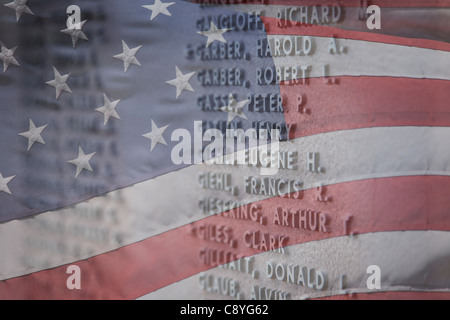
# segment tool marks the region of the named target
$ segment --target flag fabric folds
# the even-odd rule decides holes
[[[6,3],[0,7],[0,64],[4,65],[0,77],[0,240],[0,299],[62,299],[211,298],[264,299],[339,298],[396,298],[408,291],[411,297],[449,298],[448,254],[449,208],[447,193],[450,181],[448,142],[450,121],[448,109],[450,71],[449,3],[445,1],[333,2],[295,3],[288,1],[210,3],[190,1],[46,1],[29,0]],[[366,287],[367,267],[374,264],[382,267],[382,291]],[[381,6],[381,29],[369,28],[370,12],[365,10],[370,4]],[[68,267],[76,264],[81,273],[81,288],[71,288]],[[421,252],[416,257],[411,242]]]

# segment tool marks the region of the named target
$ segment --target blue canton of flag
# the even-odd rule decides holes
[[[5,72],[0,75],[1,100],[0,183],[0,221],[5,222],[65,206],[181,168],[189,164],[174,164],[171,158],[172,149],[178,142],[171,139],[172,131],[181,128],[194,133],[194,122],[202,121],[202,131],[215,128],[224,133],[228,128],[259,128],[259,123],[267,123],[267,113],[249,112],[256,97],[272,95],[272,99],[280,99],[275,77],[265,86],[256,86],[257,62],[252,57],[256,54],[258,39],[266,39],[264,26],[259,17],[220,8],[201,6],[183,1],[139,5],[115,1],[77,1],[78,12],[72,11],[72,2],[51,0],[37,5],[30,1],[26,6],[9,5],[0,7],[0,24],[1,58]],[[270,121],[280,123],[285,121],[281,106],[278,113],[271,112]],[[264,60],[266,66],[273,65],[272,57]],[[226,110],[233,103],[238,109]]]

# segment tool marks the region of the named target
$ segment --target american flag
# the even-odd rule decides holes
[[[7,0],[0,8],[1,73],[0,206],[0,299],[117,299],[264,298],[254,287],[279,288],[290,292],[276,297],[342,299],[450,298],[449,225],[450,154],[447,142],[450,136],[448,111],[450,67],[450,1],[236,1],[202,2],[148,0],[116,1]],[[225,134],[227,129],[253,129],[278,129],[281,133],[279,170],[275,176],[262,176],[258,165],[211,165],[195,161],[195,136],[213,128]],[[234,275],[223,264],[254,261],[255,272],[239,276],[240,292],[197,286],[204,273]],[[307,287],[289,282],[289,275],[269,277],[268,261],[281,261],[274,270],[304,265],[325,270],[326,284]],[[376,264],[383,270],[380,291],[366,288],[367,266]],[[369,5],[381,6],[381,29],[368,29]],[[68,288],[68,267],[76,264],[81,272],[81,289]],[[185,142],[192,150],[179,164],[181,138],[178,131],[193,139]]]

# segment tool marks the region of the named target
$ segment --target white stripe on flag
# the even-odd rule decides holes
[[[187,224],[205,217],[200,211],[198,204],[199,197],[230,199],[240,203],[250,203],[271,197],[246,194],[243,188],[245,175],[259,177],[259,169],[245,166],[222,166],[196,165],[111,193],[106,197],[99,197],[79,204],[75,207],[41,214],[29,219],[9,222],[0,226],[2,260],[0,262],[1,280],[26,274],[95,256]],[[280,170],[276,178],[304,180],[303,189],[310,189],[318,186],[374,178],[425,175],[450,175],[450,150],[446,145],[450,135],[450,128],[436,127],[389,127],[340,131],[315,135],[281,143],[279,149],[299,152],[298,170]],[[225,192],[202,189],[197,182],[199,172],[222,172],[232,174],[232,184],[239,187],[239,193],[236,198]],[[322,175],[307,171],[307,152],[314,152],[320,154],[320,162],[326,171]]]
[[[233,279],[239,282],[239,291],[244,293],[244,299],[251,299],[250,293],[253,286],[258,286],[290,293],[290,299],[295,300],[353,293],[388,291],[411,291],[450,292],[449,261],[441,257],[449,257],[450,251],[448,244],[450,240],[450,232],[430,231],[407,231],[405,232],[384,232],[364,234],[356,236],[347,236],[294,245],[286,248],[286,254],[282,255],[278,253],[266,252],[253,256],[254,260],[251,263],[251,269],[258,271],[259,275],[258,279],[253,279],[251,274],[218,267],[203,273],[216,277]],[[266,263],[271,261],[274,267],[279,263],[283,264],[285,272],[287,266],[309,267],[323,272],[327,282],[322,290],[312,289],[275,278],[269,279],[266,272]],[[227,299],[231,297],[203,290],[199,285],[200,275],[195,275],[144,296],[139,299],[193,299],[197,300],[208,299]],[[369,290],[366,283],[369,276],[366,269],[372,265],[380,266],[381,273],[381,290]],[[433,267],[444,271],[433,273],[429,272]],[[341,289],[341,278],[344,274],[344,290]],[[279,266],[279,276],[283,269]],[[213,289],[210,283],[209,290]]]
[[[450,52],[445,51],[391,44],[380,43],[360,40],[340,39],[334,39],[337,50],[343,49],[343,53],[329,54],[330,41],[334,49],[333,38],[311,36],[313,55],[306,55],[279,56],[291,51],[291,44],[293,48],[291,52],[295,52],[295,45],[297,41],[294,36],[282,35],[268,35],[274,62],[277,68],[309,66],[309,70],[306,75],[307,78],[324,77],[323,66],[329,65],[326,76],[368,76],[422,78],[450,80],[450,74],[447,70],[450,65]],[[298,50],[301,50],[302,41],[300,36],[298,42]],[[292,70],[288,76],[281,80],[289,80],[292,76]],[[296,78],[301,78],[300,68]],[[282,50],[285,45],[286,51]]]

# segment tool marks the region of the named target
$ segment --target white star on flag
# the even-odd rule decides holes
[[[4,178],[0,172],[0,192],[4,192],[8,194],[11,194],[11,192],[7,185],[10,181],[16,177],[17,176],[13,176],[6,178]]]
[[[185,75],[181,72],[177,66],[176,67],[176,79],[170,80],[171,81],[166,81],[166,83],[172,86],[176,87],[177,91],[176,94],[176,98],[178,99],[184,89],[185,90],[195,92],[191,85],[189,83],[190,78],[196,73],[194,72]]]
[[[143,137],[144,137],[151,140],[151,152],[155,148],[158,143],[162,144],[167,146],[167,143],[163,136],[163,135],[165,131],[169,126],[168,124],[167,126],[160,128],[159,129],[153,120],[151,120],[152,124],[152,131],[148,133],[143,135]]]
[[[115,109],[120,101],[120,99],[112,102],[109,99],[106,95],[107,94],[103,94],[104,98],[104,104],[102,107],[95,109],[95,110],[104,114],[104,125],[106,125],[111,117],[113,117],[120,120],[120,118],[118,114]]]
[[[207,48],[211,45],[210,44],[217,40],[218,41],[225,43],[227,43],[227,40],[223,37],[223,33],[224,33],[231,30],[232,29],[218,29],[216,25],[215,25],[213,21],[211,21],[210,24],[210,29],[207,31],[198,31],[197,33],[201,35],[206,36],[207,38],[206,48]]]
[[[229,106],[225,106],[218,108],[222,111],[228,113],[228,125],[233,121],[235,117],[239,117],[243,119],[247,120],[247,116],[243,113],[242,109],[249,101],[250,100],[245,100],[238,102],[237,102],[232,94],[230,94],[229,97]]]
[[[71,89],[69,87],[66,83],[70,74],[70,73],[65,75],[61,75],[57,69],[53,66],[54,73],[55,77],[55,79],[47,82],[45,83],[47,84],[54,87],[56,90],[56,99],[59,99],[59,97],[62,91],[66,91],[67,92],[72,93]]]
[[[71,36],[72,40],[73,47],[74,49],[79,38],[80,38],[84,40],[88,40],[88,39],[81,29],[82,29],[87,20],[83,20],[85,21],[81,21],[79,25],[79,28],[67,28],[60,31]]]
[[[152,11],[151,17],[150,19],[152,20],[158,16],[159,14],[163,14],[169,16],[171,16],[171,13],[166,9],[170,6],[176,3],[174,2],[164,3],[159,0],[155,0],[155,3],[152,5],[147,5],[141,6],[147,9]]]
[[[70,163],[76,166],[77,168],[76,174],[75,177],[79,177],[78,176],[84,168],[85,169],[92,172],[93,170],[89,162],[89,161],[96,153],[96,152],[89,154],[85,154],[81,147],[79,147],[79,149],[78,158],[68,161]]]
[[[30,120],[30,127],[29,131],[22,133],[19,134],[19,135],[28,139],[28,151],[30,150],[35,142],[37,142],[45,145],[45,143],[41,135],[42,131],[48,126],[46,125],[37,128],[31,119]]]
[[[14,0],[13,2],[3,5],[9,8],[15,10],[16,14],[16,21],[18,22],[21,17],[22,13],[26,13],[29,14],[34,15],[32,11],[30,10],[26,4],[27,4],[28,0]]]
[[[3,62],[3,70],[5,73],[11,63],[17,66],[21,66],[20,65],[14,57],[15,56],[13,56],[17,48],[17,46],[11,49],[8,49],[1,41],[0,43],[1,49],[0,56],[0,60],[4,61]]]
[[[124,63],[124,72],[127,72],[131,64],[141,66],[140,62],[139,62],[135,56],[137,52],[142,46],[140,46],[130,49],[126,43],[122,39],[123,53],[116,55],[114,55],[114,58],[122,60]]]

